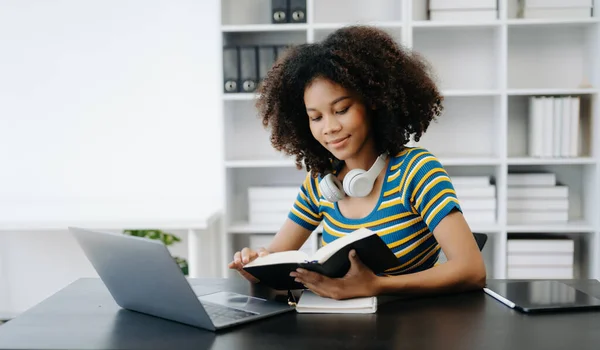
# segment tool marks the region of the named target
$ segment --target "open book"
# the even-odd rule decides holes
[[[377,310],[378,302],[376,296],[355,298],[342,300],[337,300],[329,298],[325,298],[317,295],[310,291],[307,290],[303,291],[299,301],[296,306],[296,311],[299,313],[349,313],[358,314],[375,313]]]
[[[353,248],[362,262],[376,274],[383,272],[398,265],[398,260],[382,239],[376,233],[365,228],[361,228],[322,247],[311,256],[301,251],[289,251],[272,253],[258,258],[244,266],[244,270],[251,274],[263,284],[278,290],[305,289],[303,285],[295,281],[289,274],[300,267],[334,278],[343,277],[350,269],[349,253]]]

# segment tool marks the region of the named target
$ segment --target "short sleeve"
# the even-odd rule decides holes
[[[435,229],[441,220],[453,210],[456,209],[462,212],[456,193],[450,178],[440,162],[435,156],[428,152],[420,152],[409,160],[405,182],[403,197],[405,205],[420,215],[431,231]]]
[[[319,210],[320,196],[320,192],[318,186],[318,179],[312,177],[309,172],[300,188],[300,189],[296,199],[288,215],[289,218],[301,226],[311,231],[317,228],[322,219],[322,215]]]

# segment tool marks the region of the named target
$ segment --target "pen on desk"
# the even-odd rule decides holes
[[[514,309],[515,308],[515,304],[502,296],[491,290],[487,288],[483,288],[486,293],[487,293],[504,304]]]

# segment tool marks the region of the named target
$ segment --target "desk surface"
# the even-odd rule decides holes
[[[480,291],[461,294],[400,300],[380,307],[376,314],[359,315],[307,314],[291,312],[239,326],[216,334],[189,326],[121,309],[114,302],[107,290],[99,279],[80,279],[19,316],[0,327],[0,348],[59,349],[266,349],[339,349],[343,348],[370,349],[529,349],[597,349],[600,342],[600,312],[585,312],[536,315],[524,315],[510,309]],[[588,293],[600,296],[600,283],[595,280],[566,282]],[[216,280],[243,293],[264,294],[241,280]],[[202,279],[191,279],[191,285],[199,284]]]

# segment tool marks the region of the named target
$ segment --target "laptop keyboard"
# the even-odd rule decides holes
[[[257,313],[255,313],[239,310],[221,305],[211,303],[203,301],[202,300],[202,304],[213,322],[221,324],[235,321],[249,317],[257,315]]]

